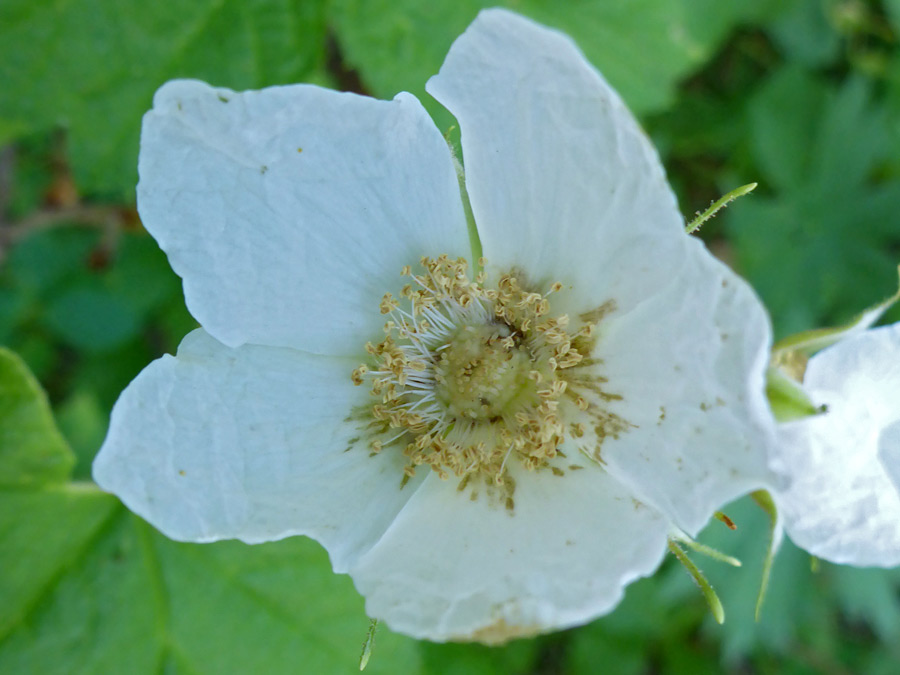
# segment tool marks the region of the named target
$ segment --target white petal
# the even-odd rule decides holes
[[[679,526],[694,536],[719,506],[753,489],[772,486],[777,480],[766,465],[774,443],[774,421],[764,395],[764,374],[769,352],[771,335],[766,312],[749,286],[708,254],[701,242],[692,239],[681,273],[671,279],[666,290],[649,297],[630,312],[615,312],[601,323],[601,334],[596,352],[602,361],[597,370],[609,381],[603,385],[608,393],[620,395],[622,400],[610,402],[609,408],[633,426],[615,439],[606,439],[600,448],[610,472],[631,486],[638,496],[672,517]]]
[[[847,424],[839,401],[834,401],[830,412],[822,416],[785,424],[780,435],[784,465],[793,480],[788,489],[778,495],[777,503],[783,515],[787,533],[796,544],[818,557],[834,562],[854,565],[891,567],[900,564],[900,502],[895,485],[876,458],[877,437],[870,428],[860,429],[854,426],[868,426],[872,421],[860,415],[853,424]]]
[[[166,252],[175,271],[183,277],[188,309],[212,335],[229,347],[247,343],[294,347],[325,354],[359,354],[365,341],[379,335],[383,319],[376,308],[384,292],[398,290],[400,269],[426,255],[471,256],[457,180],[447,144],[415,97],[403,93],[390,103],[304,84],[238,93],[193,81],[173,81],[156,92],[153,109],[144,117],[139,167],[138,206],[144,223]]]
[[[879,438],[878,456],[885,471],[893,482],[896,489],[900,492],[900,419],[884,429]]]
[[[873,565],[889,567],[900,564],[900,502],[897,479],[897,423],[900,419],[900,328],[900,324],[871,330],[838,343],[814,356],[809,362],[804,383],[814,402],[828,405],[828,413],[783,425],[781,435],[781,469],[793,479],[790,487],[778,495],[778,504],[784,516],[787,533],[796,543],[814,555],[834,562],[866,566]]]
[[[519,267],[537,284],[561,281],[580,296],[574,309],[584,311],[611,297],[622,307],[629,307],[669,281],[678,266],[684,244],[683,222],[654,148],[617,95],[567,36],[506,11],[494,9],[481,12],[476,20],[454,44],[439,74],[428,81],[427,90],[451,111],[460,123],[467,188],[486,258],[500,269]]]
[[[399,490],[404,460],[399,454],[384,453],[372,458],[354,423],[347,421],[353,407],[367,402],[367,388],[353,386],[349,376],[355,364],[343,358],[315,356],[289,349],[249,346],[230,350],[198,329],[185,338],[176,357],[166,356],[149,365],[122,394],[113,411],[109,433],[94,464],[94,478],[101,487],[118,495],[126,505],[173,539],[202,542],[234,537],[253,544],[302,533],[318,540],[328,549],[336,571],[342,572],[379,537],[415,490],[415,481]]]
[[[626,490],[595,465],[559,476],[544,472],[513,471],[517,484],[512,513],[482,491],[474,502],[451,481],[442,481],[432,473],[379,541],[351,572],[357,587],[367,599],[367,613],[385,620],[393,630],[432,640],[476,640],[492,643],[583,623],[610,610],[620,601],[625,584],[654,572],[666,551],[667,522],[655,511],[634,501]]]
[[[900,323],[876,328],[842,341],[814,356],[809,362],[804,381],[805,386],[812,390],[824,390],[842,394],[846,398],[855,402],[863,402],[876,424],[883,428],[900,417]]]
[[[696,533],[718,506],[751,488],[769,483],[765,452],[775,427],[763,395],[763,377],[771,333],[763,308],[750,288],[711,257],[701,244],[684,235],[682,221],[656,152],[620,99],[566,36],[500,9],[482,12],[476,21],[454,45],[439,75],[429,82],[429,89],[461,122],[467,187],[487,258],[499,267],[520,267],[535,282],[559,280],[573,289],[553,297],[553,306],[571,312],[591,310],[611,300],[618,310],[603,323],[599,350],[609,391],[625,398],[612,408],[636,427],[602,449],[612,471],[691,534]]]

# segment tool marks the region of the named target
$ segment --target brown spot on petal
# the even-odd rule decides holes
[[[503,617],[493,623],[470,634],[452,638],[456,640],[466,642],[480,642],[487,645],[500,645],[514,639],[532,637],[544,632],[545,628],[535,625],[509,625]]]

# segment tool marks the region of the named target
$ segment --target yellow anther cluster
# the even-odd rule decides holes
[[[401,309],[401,302],[387,292],[379,305],[382,313],[391,316],[384,328],[386,336],[382,342],[365,346],[373,361],[354,370],[351,378],[357,386],[370,377],[377,401],[370,410],[381,431],[372,446],[375,453],[397,443],[409,460],[405,472],[412,477],[417,467],[425,464],[445,478],[452,474],[467,481],[481,475],[511,491],[505,467],[513,460],[530,469],[544,468],[557,454],[566,433],[561,406],[584,412],[592,407],[590,390],[579,394],[572,389],[592,379],[580,366],[590,361],[596,323],[580,318],[577,330],[571,331],[568,315],[550,316],[550,295],[563,289],[557,282],[544,295],[529,288],[515,271],[503,275],[489,288],[483,271],[470,280],[467,261],[442,256],[420,260],[424,274],[414,274],[408,265],[401,272],[411,280],[398,294],[410,305],[408,310]]]

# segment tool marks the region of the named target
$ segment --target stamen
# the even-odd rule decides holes
[[[602,390],[606,379],[591,371],[602,361],[590,359],[596,342],[596,324],[608,310],[607,304],[580,316],[576,329],[570,331],[568,315],[552,316],[549,295],[562,291],[562,283],[554,281],[544,295],[527,286],[522,273],[512,272],[500,276],[495,286],[486,287],[485,260],[479,260],[481,270],[474,281],[469,278],[467,261],[442,256],[420,259],[424,274],[414,274],[407,264],[400,273],[411,280],[398,295],[409,304],[405,308],[390,292],[383,295],[378,309],[390,319],[384,325],[385,337],[379,344],[366,343],[365,349],[373,361],[352,371],[351,379],[357,386],[369,377],[377,402],[370,409],[381,437],[371,444],[375,452],[400,441],[407,460],[404,475],[413,476],[417,466],[428,466],[443,478],[455,475],[466,485],[472,476],[482,474],[490,484],[503,486],[510,503],[513,483],[508,474],[509,462],[515,460],[529,470],[552,469],[568,427],[580,443],[590,429],[596,429],[597,444],[602,441],[601,429],[626,430],[629,425],[601,406],[620,397]]]

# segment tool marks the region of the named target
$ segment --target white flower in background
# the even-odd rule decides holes
[[[870,330],[845,339],[811,357],[806,369],[804,387],[813,403],[827,405],[827,413],[780,425],[779,468],[792,479],[788,489],[775,495],[786,531],[794,542],[814,555],[833,562],[857,565],[890,567],[900,565],[900,323]]]
[[[142,219],[183,278],[188,308],[204,327],[186,336],[177,353],[152,363],[125,391],[113,411],[109,435],[94,465],[95,479],[172,538],[203,542],[232,537],[255,543],[300,534],[316,538],[328,551],[335,571],[352,575],[371,615],[416,638],[498,641],[587,622],[618,604],[626,584],[657,569],[673,527],[695,534],[722,503],[769,482],[766,453],[773,425],[762,390],[770,336],[766,313],[748,286],[687,235],[656,153],[621,101],[568,38],[504,10],[484,11],[453,47],[428,89],[460,121],[466,189],[478,232],[470,237],[458,178],[448,146],[416,98],[404,93],[387,102],[300,84],[241,94],[192,81],[170,82],[158,92],[143,127],[138,202]]]

